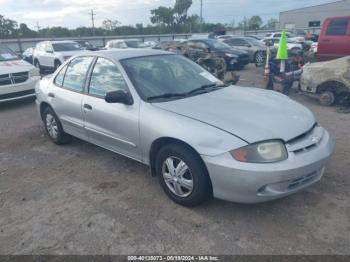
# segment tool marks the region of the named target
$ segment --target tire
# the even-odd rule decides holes
[[[61,62],[56,60],[54,63],[54,71],[55,71],[60,67],[61,63]]]
[[[34,66],[39,69],[40,74],[44,73],[44,71],[40,64],[40,63],[37,59],[35,60],[34,61]]]
[[[160,149],[156,157],[155,167],[159,182],[165,193],[175,202],[181,205],[191,207],[199,205],[206,201],[212,194],[210,178],[207,171],[199,156],[189,148],[176,144],[169,144]]]
[[[321,105],[326,106],[332,106],[335,102],[336,98],[335,94],[331,91],[325,91],[323,92],[322,92],[319,98],[319,101]]]
[[[66,144],[66,143],[70,142],[71,137],[63,131],[62,125],[61,124],[57,116],[54,112],[51,107],[46,107],[44,110],[42,115],[45,128],[46,131],[51,141],[58,145]]]
[[[257,51],[254,56],[254,61],[256,65],[256,66],[263,65],[265,61],[263,52],[259,51]]]

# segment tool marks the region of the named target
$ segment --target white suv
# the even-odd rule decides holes
[[[36,46],[34,50],[33,56],[34,64],[37,68],[39,68],[41,72],[45,69],[55,70],[66,60],[73,56],[87,51],[82,48],[77,42],[71,41],[45,41],[43,42],[39,42]]]

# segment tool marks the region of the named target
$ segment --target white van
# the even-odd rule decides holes
[[[14,52],[4,45],[0,43],[0,102],[10,101],[35,96],[35,91],[34,91],[36,83],[40,80],[39,70],[34,67],[34,66],[18,57]]]

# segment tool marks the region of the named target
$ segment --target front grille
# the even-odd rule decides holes
[[[28,72],[21,72],[17,73],[12,73],[11,76],[12,74],[13,83],[16,84],[26,82],[28,80],[29,74]]]
[[[0,86],[15,84],[23,83],[27,81],[29,77],[29,72],[17,72],[19,73],[5,74],[0,75]]]
[[[29,90],[17,92],[1,95],[0,96],[0,100],[6,99],[17,98],[15,97],[20,97],[33,94],[36,92],[34,91],[36,90],[33,89]]]
[[[9,74],[4,74],[0,75],[0,86],[7,85],[11,85],[12,83],[11,79]]]

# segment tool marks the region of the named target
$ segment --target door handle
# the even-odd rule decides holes
[[[83,108],[84,106],[84,109],[91,111],[92,110],[92,106],[88,104],[84,104]]]
[[[49,94],[48,92],[48,97],[54,98],[55,96],[55,94],[50,92]]]

